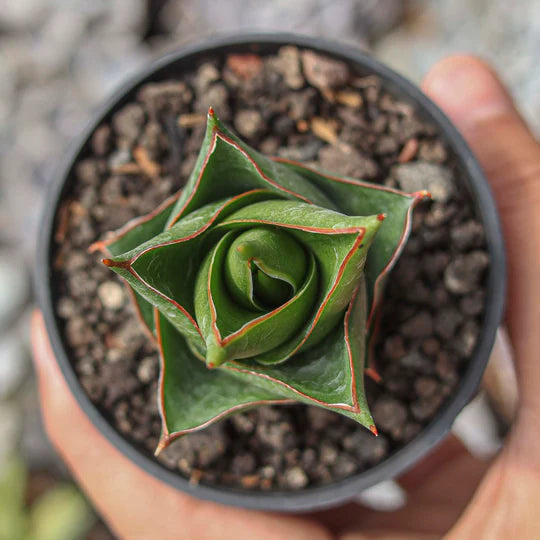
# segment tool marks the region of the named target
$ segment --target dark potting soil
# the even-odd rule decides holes
[[[147,213],[183,185],[193,167],[205,129],[205,116],[209,105],[248,142],[265,153],[310,163],[325,169],[412,192],[426,187],[434,197],[415,211],[411,238],[389,281],[377,353],[381,384],[367,380],[368,399],[380,434],[378,438],[349,419],[322,409],[300,405],[264,407],[231,417],[204,430],[179,439],[157,459],[195,482],[240,486],[249,489],[282,489],[295,490],[343,478],[376,464],[417,435],[454,388],[476,344],[484,308],[484,276],[488,263],[482,224],[475,219],[468,196],[452,165],[452,159],[434,127],[419,119],[410,105],[389,95],[376,77],[356,75],[343,63],[289,46],[282,48],[277,56],[234,55],[205,62],[178,79],[143,85],[132,102],[124,106],[94,132],[86,157],[77,164],[74,184],[58,212],[54,265],[58,316],[65,322],[64,337],[80,380],[88,395],[119,432],[151,455],[161,432],[156,401],[158,355],[141,330],[120,280],[100,263],[100,255],[88,253],[89,244],[136,216]]]

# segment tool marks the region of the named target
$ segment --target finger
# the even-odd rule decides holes
[[[291,539],[322,540],[330,537],[319,525],[300,518],[245,511],[198,500],[177,491],[162,483],[135,466],[102,437],[86,417],[69,391],[56,363],[44,326],[42,317],[37,311],[32,317],[32,336],[34,360],[37,373],[44,421],[50,438],[80,484],[103,516],[121,538],[139,539],[157,538],[164,539],[231,539],[239,540],[244,538],[271,539]]]
[[[478,158],[491,184],[501,214],[508,259],[507,322],[516,355],[522,405],[520,415],[540,415],[540,393],[537,388],[540,381],[540,364],[537,360],[540,347],[540,333],[537,327],[540,316],[540,281],[537,276],[540,269],[540,153],[539,145],[516,110],[511,98],[493,71],[479,59],[468,56],[453,56],[437,64],[425,78],[423,88],[443,109],[462,132]]]

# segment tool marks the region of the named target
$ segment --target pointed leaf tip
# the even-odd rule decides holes
[[[128,268],[130,265],[130,261],[114,261],[113,259],[105,258],[107,259],[102,259],[102,263],[106,266],[110,268]]]
[[[380,213],[382,214],[378,214],[377,219],[382,222],[383,221],[386,219],[387,215],[384,213]]]
[[[227,361],[227,354],[224,348],[214,343],[210,343],[207,348],[206,357],[206,365],[208,369],[214,369],[218,367]]]
[[[412,194],[416,197],[415,198],[421,199],[426,198],[431,199],[433,198],[431,193],[427,190],[423,190],[419,191]]]
[[[378,432],[377,428],[373,425],[371,425],[370,424],[369,429],[375,436],[378,436]]]
[[[215,113],[213,107],[210,106],[208,110],[208,116],[213,117],[215,116]]]

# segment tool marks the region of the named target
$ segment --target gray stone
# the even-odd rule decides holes
[[[433,319],[428,311],[423,310],[407,320],[402,324],[400,329],[403,336],[412,338],[429,337],[433,332]]]
[[[447,169],[435,164],[422,161],[415,162],[396,165],[393,169],[393,174],[399,183],[402,190],[411,193],[423,190],[427,190],[431,193],[433,200],[441,202],[447,202],[455,189],[451,172]]]
[[[0,329],[5,328],[17,316],[27,300],[29,295],[29,277],[22,258],[12,251],[0,251]]]
[[[444,273],[444,283],[448,291],[454,294],[462,295],[474,292],[478,284],[483,272],[487,267],[489,263],[489,257],[484,251],[474,251],[467,255],[457,257],[449,264]]]
[[[292,489],[300,489],[306,486],[309,480],[304,470],[298,466],[295,466],[290,468],[285,471],[285,480],[288,487]]]
[[[28,363],[27,352],[23,344],[16,333],[5,334],[0,336],[0,400],[6,398],[15,392],[19,386],[27,369]]]
[[[124,289],[121,284],[120,284],[115,281],[105,281],[98,286],[97,290],[100,301],[106,309],[117,310],[123,307],[125,303],[125,294]]]
[[[237,130],[243,137],[250,138],[254,137],[261,129],[263,125],[262,122],[262,118],[260,112],[256,110],[242,110],[237,113],[235,119],[235,126]]]

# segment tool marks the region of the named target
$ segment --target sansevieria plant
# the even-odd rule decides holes
[[[163,426],[158,452],[178,436],[203,428],[226,416],[253,406],[299,401],[347,415],[377,434],[364,391],[364,372],[377,376],[370,358],[385,282],[407,239],[413,208],[428,192],[409,193],[315,170],[299,163],[265,157],[242,142],[223,125],[210,108],[205,138],[193,172],[184,189],[147,215],[133,220],[95,245],[108,254],[103,262],[124,279],[150,337],[155,340],[162,359],[158,399]]]

